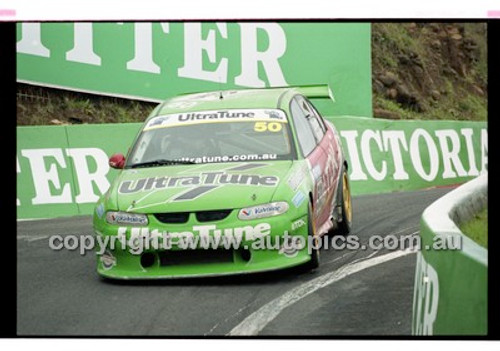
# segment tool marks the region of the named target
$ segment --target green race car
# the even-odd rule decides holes
[[[307,264],[313,269],[319,265],[319,241],[322,235],[333,230],[345,235],[349,233],[352,221],[352,209],[347,167],[337,132],[332,124],[324,119],[308,99],[332,96],[327,86],[235,90],[185,95],[166,100],[151,113],[138,134],[127,156],[116,154],[109,159],[110,166],[122,170],[98,202],[93,216],[94,232],[102,244],[97,253],[97,271],[101,276],[119,279],[152,279],[237,274],[266,271]]]

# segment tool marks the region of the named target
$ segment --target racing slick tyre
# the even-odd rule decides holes
[[[313,220],[313,212],[312,205],[313,204],[309,203],[308,214],[308,243],[310,240],[313,244],[311,248],[307,248],[311,250],[311,260],[307,263],[308,269],[315,269],[319,267],[320,261],[320,249],[318,245],[318,241],[319,239],[317,235],[316,236],[316,231],[315,224]]]
[[[344,164],[342,175],[339,186],[340,196],[339,194],[339,199],[341,211],[340,215],[338,217],[336,234],[343,235],[347,235],[350,233],[352,226],[352,204],[351,193],[348,175],[347,168]]]

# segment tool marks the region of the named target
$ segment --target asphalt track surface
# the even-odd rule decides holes
[[[322,250],[320,269],[312,271],[296,268],[270,273],[229,277],[155,281],[116,282],[100,279],[95,272],[95,257],[92,253],[82,256],[76,251],[52,251],[48,246],[49,235],[92,234],[91,218],[87,216],[47,220],[19,221],[17,227],[17,334],[23,336],[214,336],[249,334],[281,336],[406,335],[411,334],[411,316],[416,255],[383,249],[376,251],[371,249],[354,251]],[[421,214],[426,207],[452,189],[441,188],[427,190],[377,195],[366,195],[353,198],[354,223],[352,235],[357,235],[362,243],[367,243],[371,235],[409,235],[418,233]]]

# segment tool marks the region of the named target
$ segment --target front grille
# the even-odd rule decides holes
[[[205,222],[222,220],[226,218],[230,214],[232,210],[228,209],[230,210],[224,210],[206,211],[202,211],[196,212],[196,217],[199,222]]]
[[[188,221],[190,213],[188,212],[174,212],[172,213],[155,213],[154,215],[157,220],[163,223],[171,223],[169,224],[175,223],[173,224],[185,223]]]
[[[174,212],[170,213],[155,213],[154,215],[157,220],[163,223],[170,224],[179,224],[186,223],[189,219],[190,212]],[[229,210],[200,211],[195,212],[196,218],[199,222],[207,222],[223,220],[233,211],[229,209]]]
[[[185,265],[194,264],[221,263],[233,262],[233,250],[219,249],[214,250],[210,249],[206,249],[187,250],[175,250],[163,251],[158,253],[160,266]]]

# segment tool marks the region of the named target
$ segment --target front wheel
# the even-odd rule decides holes
[[[347,235],[350,233],[352,226],[352,204],[351,193],[348,175],[347,169],[344,164],[343,172],[339,186],[339,191],[341,191],[339,198],[340,204],[336,205],[341,207],[341,213],[338,218],[337,225],[337,233],[341,235]]]

